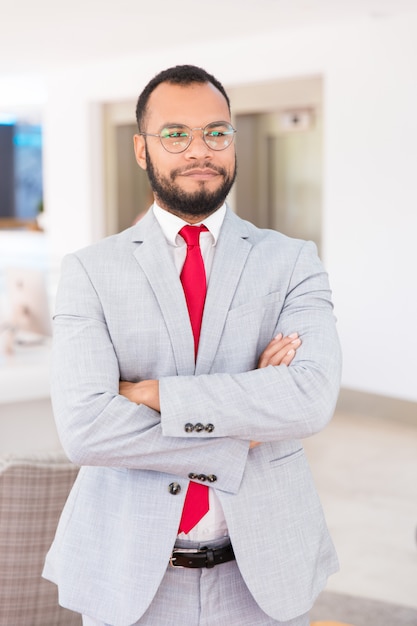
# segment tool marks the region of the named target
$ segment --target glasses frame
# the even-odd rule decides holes
[[[148,133],[139,131],[138,134],[144,136],[159,137],[162,147],[171,154],[179,154],[187,150],[191,144],[191,143],[194,138],[193,131],[202,130],[202,138],[207,147],[215,152],[222,151],[231,146],[234,140],[234,137],[237,131],[230,122],[226,122],[223,120],[220,121],[211,122],[204,127],[199,127],[191,128],[184,124],[172,124],[166,125],[162,128],[164,129],[177,126],[189,130],[188,144],[183,149],[174,151],[169,150],[164,144],[163,141],[164,137],[162,136],[161,132],[157,134],[153,133]],[[205,131],[209,126],[224,125],[230,127],[230,134],[232,134],[232,138],[230,142],[227,146],[220,148],[214,148],[208,144]]]

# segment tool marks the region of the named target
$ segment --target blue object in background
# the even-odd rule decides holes
[[[42,133],[41,126],[37,125],[16,124],[14,128],[14,134],[13,138],[14,148],[14,174],[15,196],[15,216],[17,219],[28,220],[36,218],[43,203],[42,164]]]

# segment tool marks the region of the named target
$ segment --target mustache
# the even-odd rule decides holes
[[[177,168],[171,171],[170,178],[173,179],[177,176],[196,169],[203,170],[207,170],[214,171],[223,176],[227,176],[227,173],[225,169],[219,166],[213,164],[209,164],[205,163],[199,164],[196,162],[185,167]]]

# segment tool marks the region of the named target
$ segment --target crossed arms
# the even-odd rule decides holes
[[[297,333],[292,333],[288,336],[283,337],[282,333],[279,333],[266,347],[259,358],[257,368],[262,368],[270,365],[274,366],[283,365],[289,366],[294,357],[297,348],[301,345],[301,341]],[[160,413],[159,381],[151,379],[134,383],[126,381],[121,381],[119,387],[119,393],[132,402],[144,405]],[[251,441],[250,447],[255,447],[259,443]]]

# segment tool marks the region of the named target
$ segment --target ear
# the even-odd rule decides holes
[[[138,164],[143,170],[147,170],[146,163],[146,152],[145,137],[141,135],[135,134],[133,138],[134,144],[134,149],[136,160]]]

